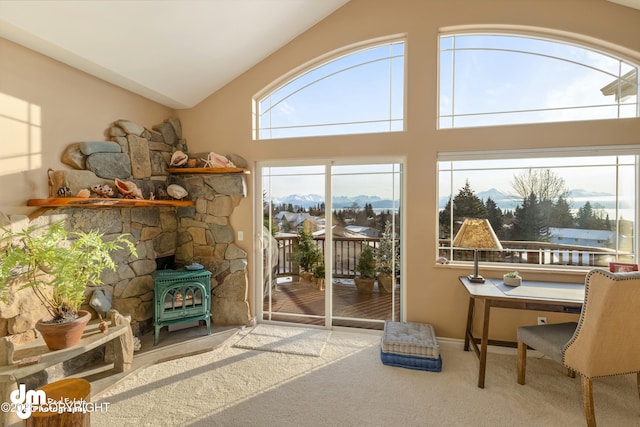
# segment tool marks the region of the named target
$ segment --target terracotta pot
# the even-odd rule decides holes
[[[313,273],[311,272],[301,272],[300,275],[300,282],[303,283],[307,283],[312,284],[313,282]]]
[[[71,347],[79,343],[86,326],[92,317],[89,311],[78,310],[79,318],[68,322],[60,323],[52,323],[40,321],[36,323],[36,328],[42,336],[49,350],[59,350]]]

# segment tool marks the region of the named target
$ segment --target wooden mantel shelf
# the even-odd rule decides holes
[[[186,167],[182,168],[167,168],[167,172],[174,174],[233,174],[237,173],[250,174],[250,171],[247,169],[234,167],[222,168],[195,168]]]
[[[195,202],[190,200],[186,201],[180,200],[148,200],[130,199],[108,198],[87,198],[68,197],[64,198],[29,199],[26,206],[47,207],[153,207],[175,207],[194,206]]]

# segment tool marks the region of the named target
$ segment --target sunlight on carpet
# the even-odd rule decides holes
[[[380,335],[333,330],[320,357],[309,357],[276,352],[247,350],[233,346],[253,330],[248,327],[229,338],[225,344],[209,352],[161,363],[136,371],[101,395],[92,397],[92,401],[109,403],[108,409],[91,413],[91,427],[183,426],[188,427],[233,426],[326,427],[396,426],[411,427],[440,426],[507,426],[548,427],[581,426],[585,424],[579,378],[569,378],[561,364],[530,354],[527,361],[527,383],[524,387],[516,383],[516,349],[506,349],[508,354],[489,352],[487,359],[487,382],[484,390],[477,387],[478,361],[473,351],[463,351],[463,342],[439,341],[444,362],[442,372],[438,373],[399,368],[383,365],[380,358]],[[594,399],[598,426],[638,426],[640,411],[635,375],[599,378],[594,383]]]
[[[311,329],[305,328],[259,324],[246,332],[240,332],[245,335],[237,342],[233,344],[233,347],[255,350],[319,357],[324,349],[331,333],[330,331],[318,329]]]

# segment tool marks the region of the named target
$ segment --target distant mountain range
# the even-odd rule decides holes
[[[593,208],[600,207],[606,209],[615,209],[615,194],[578,189],[569,191],[567,198],[573,209],[581,208],[588,200]],[[360,196],[348,197],[341,196],[333,198],[333,205],[334,209],[344,209],[356,206],[363,208],[365,204],[370,203],[374,209],[390,209],[395,205],[391,199],[384,199],[378,196],[374,196],[358,195]],[[522,205],[522,199],[518,196],[503,193],[495,188],[476,193],[479,199],[485,202],[490,198],[503,210],[515,210],[516,206]],[[294,206],[301,206],[306,209],[312,206],[316,206],[324,201],[324,198],[318,194],[293,194],[283,197],[274,197],[272,202],[276,205],[291,203]],[[449,200],[447,197],[441,197],[439,203],[439,208],[443,209]],[[399,207],[399,201],[396,200],[395,207]]]
[[[567,198],[573,209],[577,209],[583,206],[586,201],[589,201],[593,207],[597,206],[607,209],[615,209],[615,195],[610,193],[588,191],[583,189],[576,189],[569,192]],[[378,196],[359,195],[351,197],[340,196],[333,198],[333,205],[334,209],[344,209],[356,205],[362,209],[367,203],[371,204],[374,209],[391,209],[394,205],[392,199],[384,199]],[[476,196],[485,202],[490,198],[494,201],[499,208],[503,210],[514,210],[517,206],[522,204],[521,197],[502,193],[502,192],[494,188],[485,191],[477,192]],[[303,195],[297,194],[293,194],[283,197],[274,197],[272,202],[276,205],[285,204],[291,204],[294,206],[300,206],[306,209],[324,202],[324,197],[317,194],[309,194]],[[448,201],[448,197],[444,197],[439,200],[439,209],[443,209]],[[395,208],[399,206],[399,201],[395,200]]]
[[[611,209],[615,208],[615,194],[600,192],[594,192],[581,189],[570,190],[566,198],[574,210],[582,207],[588,200],[593,207],[597,206],[607,209]],[[514,210],[517,206],[522,205],[522,200],[520,196],[511,195],[505,194],[494,188],[476,193],[476,196],[485,202],[490,198],[494,201],[499,208],[503,210]],[[446,205],[448,201],[448,197],[444,197],[439,199],[439,208],[443,209]]]
[[[372,205],[373,209],[390,209],[394,207],[394,202],[390,199],[384,199],[378,196],[359,195],[351,197],[339,196],[333,198],[333,209],[344,209],[356,205],[362,209],[367,203]],[[300,206],[307,208],[314,206],[324,202],[324,197],[316,194],[309,194],[305,195],[293,194],[283,197],[274,197],[272,202],[276,205],[285,204],[290,204],[294,206]],[[399,201],[396,200],[395,205],[396,209],[399,205]]]

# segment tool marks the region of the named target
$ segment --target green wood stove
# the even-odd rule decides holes
[[[154,345],[158,344],[159,333],[162,327],[181,323],[204,320],[207,327],[207,333],[211,334],[211,303],[210,282],[211,272],[201,269],[199,270],[157,270],[153,274],[155,292],[154,299],[154,308],[153,312],[155,333],[154,338]]]

